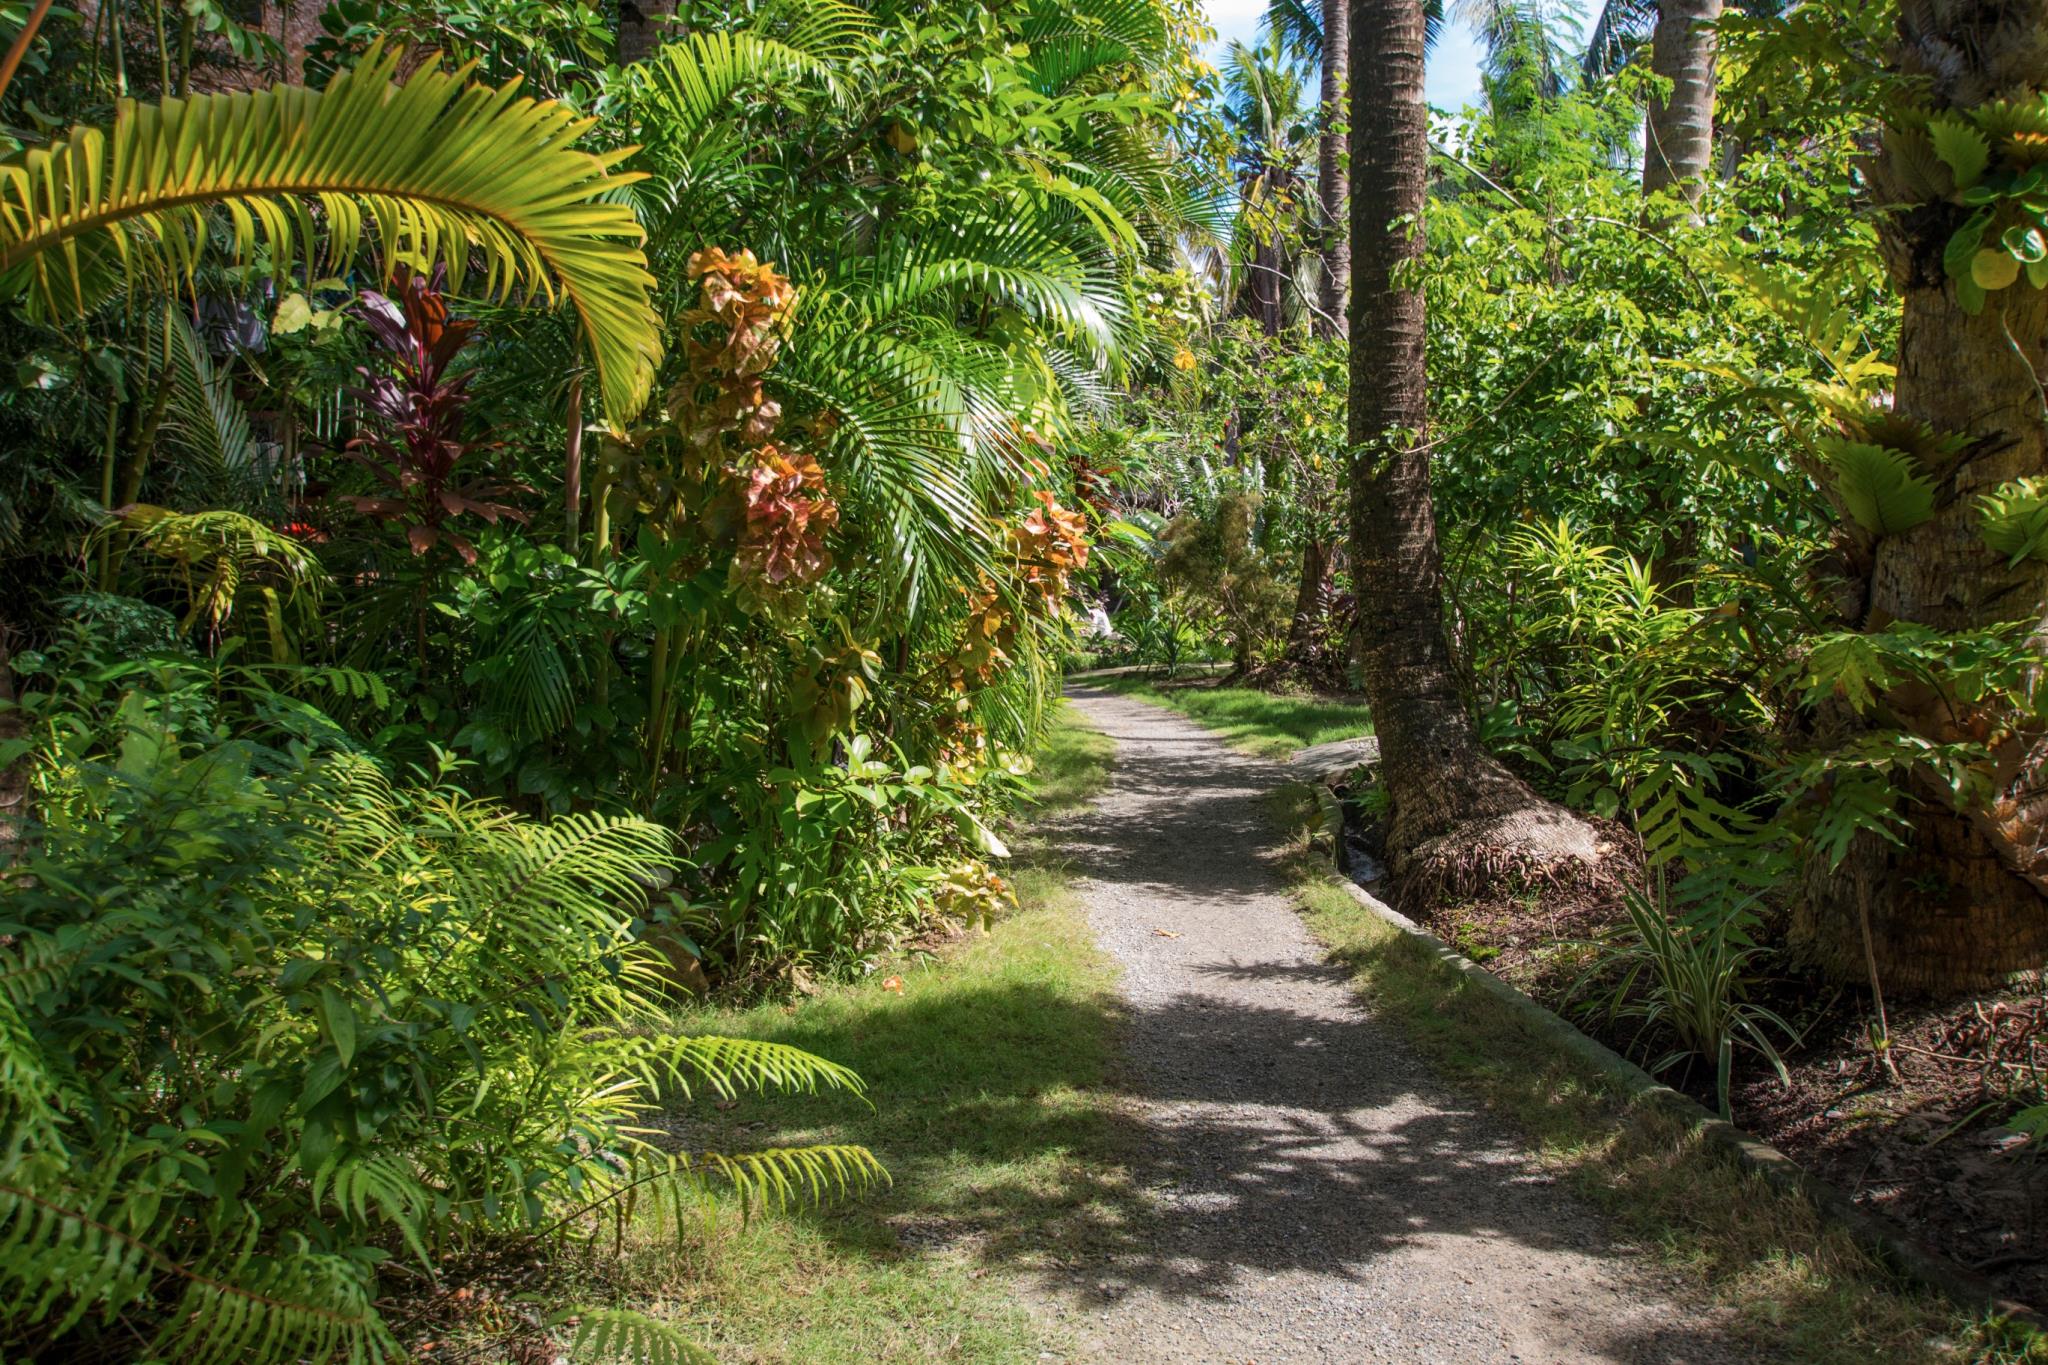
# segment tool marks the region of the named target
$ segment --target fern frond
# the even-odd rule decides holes
[[[1824,458],[1835,473],[1837,490],[1848,513],[1864,529],[1879,535],[1897,535],[1922,524],[1933,516],[1935,501],[1934,487],[1916,467],[1911,456],[1892,447],[1828,437],[1819,443]]]
[[[667,1061],[689,1094],[687,1075],[695,1074],[718,1095],[729,1097],[741,1089],[815,1093],[822,1089],[838,1089],[864,1095],[864,1084],[853,1070],[785,1044],[752,1039],[705,1035],[693,1035],[653,1041],[664,1050]]]
[[[715,1357],[675,1328],[640,1313],[616,1308],[578,1307],[557,1314],[548,1322],[550,1327],[573,1326],[575,1330],[567,1349],[569,1361],[592,1365],[718,1365]]]
[[[677,1173],[699,1183],[715,1176],[739,1194],[749,1209],[758,1206],[773,1209],[816,1206],[864,1192],[890,1178],[878,1159],[865,1147],[843,1144],[766,1149],[740,1154],[705,1153],[677,1157]]]
[[[155,1346],[163,1359],[191,1362],[195,1365],[243,1365],[250,1360],[306,1359],[376,1365],[402,1358],[402,1352],[376,1310],[364,1267],[341,1256],[308,1253],[289,1257],[252,1256],[240,1259],[228,1276],[217,1278],[179,1269],[189,1280],[185,1295],[172,1312]]]

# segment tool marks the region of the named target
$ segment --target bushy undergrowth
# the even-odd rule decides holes
[[[361,756],[297,738],[269,744],[220,736],[192,675],[162,662],[89,708],[26,695],[36,725],[3,755],[34,765],[34,805],[0,907],[0,1275],[12,1300],[4,1346],[13,1359],[97,1359],[114,1350],[169,1360],[386,1359],[399,1349],[380,1306],[495,1248],[542,1259],[564,1245],[602,1238],[636,1204],[683,1208],[705,1181],[733,1184],[753,1198],[815,1200],[863,1188],[881,1173],[865,1149],[829,1147],[726,1154],[668,1149],[645,1126],[649,1114],[694,1092],[860,1086],[851,1071],[785,1046],[667,1031],[663,957],[642,936],[650,895],[674,873],[673,835],[638,818],[581,815],[540,822],[439,783],[397,787]],[[526,1335],[594,1349],[592,1333],[638,1333],[659,1358],[685,1359],[688,1339],[652,1320],[548,1313]]]

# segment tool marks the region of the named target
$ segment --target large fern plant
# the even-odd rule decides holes
[[[73,710],[49,715],[40,738],[40,819],[0,901],[0,1350],[10,1360],[101,1354],[180,1361],[392,1360],[400,1345],[376,1305],[397,1281],[434,1277],[480,1245],[589,1236],[639,1204],[722,1182],[760,1200],[816,1199],[865,1186],[881,1173],[864,1148],[818,1147],[726,1155],[676,1151],[643,1125],[657,1101],[695,1090],[860,1088],[844,1068],[778,1044],[673,1034],[659,1005],[662,958],[635,937],[636,920],[673,856],[668,833],[641,821],[585,815],[541,825],[450,790],[397,791],[363,761],[183,741],[147,694],[134,694],[105,727]],[[564,1322],[556,1339],[599,1356],[625,1342],[651,1360],[693,1358],[674,1331],[615,1311]]]

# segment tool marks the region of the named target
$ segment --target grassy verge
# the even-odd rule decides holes
[[[1198,685],[1164,686],[1153,680],[1128,676],[1089,680],[1088,684],[1169,707],[1217,732],[1238,747],[1266,758],[1287,758],[1298,749],[1371,733],[1370,713],[1363,703],[1310,695],[1281,695],[1248,688],[1223,688]]]
[[[731,1150],[801,1142],[853,1142],[871,1147],[888,1167],[894,1183],[878,1194],[824,1209],[759,1213],[746,1225],[730,1205],[677,1240],[642,1229],[615,1292],[691,1330],[727,1360],[815,1365],[861,1362],[1033,1362],[1060,1346],[1055,1329],[1032,1315],[1007,1281],[1044,1253],[1119,1219],[1128,1138],[1107,1079],[1117,1024],[1110,969],[1093,948],[1059,869],[1026,834],[1014,878],[1021,908],[990,930],[789,1006],[693,1013],[683,1028],[788,1042],[853,1067],[865,1080],[873,1109],[849,1097],[771,1097],[692,1105],[677,1122],[689,1146]],[[1035,779],[1040,813],[1078,806],[1106,781],[1113,744],[1067,716],[1039,761]]]

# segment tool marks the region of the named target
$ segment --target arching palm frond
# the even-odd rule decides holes
[[[1320,65],[1323,57],[1323,0],[1271,0],[1258,29],[1261,38],[1275,40],[1294,59],[1305,64]]]
[[[1063,0],[1036,6],[1022,21],[1022,36],[1033,49],[1074,38],[1102,40],[1120,47],[1134,59],[1154,58],[1164,51],[1169,39],[1168,11],[1155,0]]]
[[[881,323],[943,300],[956,307],[974,298],[1017,309],[1051,336],[1084,345],[1106,360],[1116,349],[1115,323],[1125,309],[1114,275],[1061,237],[1054,215],[1041,206],[1001,220],[988,219],[888,238],[873,257],[859,261],[831,282],[870,322]]]
[[[203,499],[208,505],[252,506],[264,501],[257,443],[244,408],[234,394],[229,375],[217,369],[206,346],[181,314],[169,309],[159,322],[151,322],[143,329],[161,342],[162,381],[167,389],[158,438],[164,448],[178,457],[170,473],[182,502],[189,506]]]
[[[835,78],[835,64],[819,55],[752,31],[724,32],[707,30],[665,45],[637,68],[652,106],[643,122],[643,136],[657,142],[687,143],[705,132],[743,86],[781,76],[815,76],[829,81]]]
[[[854,518],[873,529],[883,583],[909,616],[916,617],[933,583],[972,583],[999,570],[999,542],[988,516],[1003,490],[1022,474],[1024,443],[1014,427],[1010,361],[1001,351],[941,325],[871,328],[845,301],[815,300],[776,374],[780,385],[833,412],[840,422],[829,461]]]
[[[213,214],[225,215],[237,259],[302,260],[328,273],[346,273],[370,236],[388,272],[407,254],[441,261],[457,290],[480,254],[488,297],[567,298],[589,338],[607,406],[619,418],[637,410],[648,394],[661,348],[637,226],[625,206],[601,198],[625,178],[611,172],[621,154],[593,155],[574,146],[589,124],[561,106],[479,87],[429,65],[398,86],[398,53],[376,47],[322,91],[282,85],[264,91],[210,94],[153,105],[123,103],[110,130],[79,125],[65,139],[0,162],[0,286],[57,318],[80,315],[118,283],[144,276],[187,280],[213,239]]]
[[[845,61],[872,50],[876,28],[874,18],[864,9],[845,0],[773,0],[756,11],[752,26],[755,32],[777,39],[790,47],[822,61]]]
[[[1595,20],[1581,62],[1583,73],[1589,79],[1610,75],[1620,70],[1653,35],[1659,12],[1658,0],[1606,0]]]
[[[1579,10],[1567,0],[1452,0],[1452,14],[1475,32],[1486,52],[1486,74],[1495,84],[1523,86],[1544,98],[1556,98],[1569,87],[1572,64],[1568,56],[1568,39],[1576,37]]]

